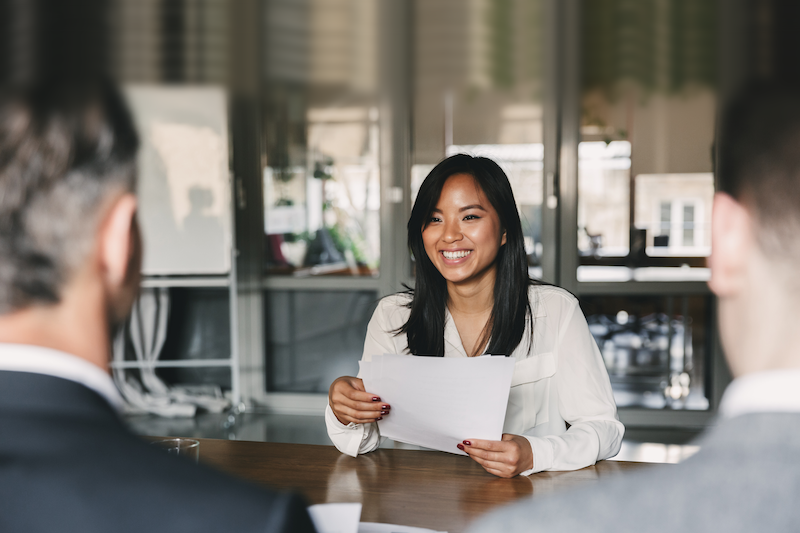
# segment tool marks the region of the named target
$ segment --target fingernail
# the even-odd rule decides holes
[[[388,411],[381,411],[381,415],[387,415],[388,413]]]
[[[380,417],[376,420],[382,420],[383,418],[384,417]]]
[[[467,440],[465,440],[464,439],[463,444],[467,446],[471,446],[471,442]]]
[[[372,400],[373,401],[375,402],[380,401],[380,398],[378,397],[373,397]]]
[[[385,410],[391,409],[390,408],[390,406],[388,405],[382,405],[382,409]]]
[[[464,451],[464,447],[461,443],[457,444],[457,448],[461,449],[460,450]]]

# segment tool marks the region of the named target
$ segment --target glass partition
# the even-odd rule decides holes
[[[358,372],[358,363],[363,351],[366,328],[379,299],[376,291],[350,291],[274,290],[265,293],[266,328],[267,338],[267,391],[275,392],[327,393],[329,385],[338,377],[344,375],[355,376]]]
[[[376,0],[314,0],[306,2],[272,0],[265,3],[264,120],[265,158],[263,162],[264,222],[267,273],[301,276],[338,275],[377,276],[380,262],[380,236],[379,111],[377,100],[378,21]]]
[[[705,410],[709,408],[709,393],[707,369],[710,361],[710,296],[644,296],[581,296],[581,306],[608,369],[617,406],[622,408],[631,407]]]
[[[671,267],[703,267],[710,248],[708,229],[713,195],[712,150],[717,92],[716,1],[644,0],[638,2],[587,0],[583,1],[582,56],[581,137],[579,171],[578,245],[580,258],[579,281],[598,280],[601,271],[591,272],[582,266]]]
[[[523,2],[505,2],[445,0],[421,0],[414,3],[414,30],[413,143],[411,187],[413,200],[424,177],[444,157],[459,153],[488,157],[496,161],[508,174],[520,211],[530,264],[535,275],[541,273],[537,267],[541,253],[542,162],[543,155],[542,126],[543,1],[539,0]]]

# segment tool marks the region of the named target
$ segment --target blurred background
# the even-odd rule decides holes
[[[145,290],[133,317],[115,345],[115,377],[133,413],[181,417],[210,412],[230,415],[229,428],[242,411],[321,416],[330,382],[339,375],[356,373],[367,323],[379,299],[414,283],[413,264],[405,244],[405,224],[420,182],[441,158],[463,152],[495,158],[509,175],[522,217],[531,276],[561,285],[577,295],[610,374],[622,421],[630,428],[676,428],[691,433],[710,422],[729,377],[716,336],[715,302],[707,287],[711,203],[714,192],[714,140],[718,112],[742,84],[753,79],[796,80],[800,9],[796,2],[777,0],[81,0],[67,2],[1,1],[0,70],[8,83],[48,71],[80,76],[108,72],[124,86],[143,136],[139,188],[146,245]],[[294,422],[284,439],[304,439]],[[248,438],[270,439],[263,427]]]

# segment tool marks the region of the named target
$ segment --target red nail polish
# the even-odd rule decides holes
[[[464,451],[464,447],[461,443],[457,444],[457,448],[461,449],[460,450]]]
[[[382,420],[383,418],[384,417],[380,417],[376,420]]]
[[[387,415],[388,413],[388,411],[383,411],[382,410],[381,415]]]
[[[471,442],[467,440],[465,440],[464,439],[463,444],[467,446],[471,446]]]
[[[373,397],[372,400],[373,401],[375,402],[380,401],[380,398],[378,397]]]
[[[385,410],[391,409],[390,408],[390,406],[388,405],[382,405],[382,409]]]

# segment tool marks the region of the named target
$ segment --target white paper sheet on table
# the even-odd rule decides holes
[[[315,527],[319,533],[445,533],[429,529],[392,524],[360,522],[360,517],[363,505],[359,503],[330,503],[326,504],[318,504],[307,507]]]
[[[465,439],[477,439],[500,440],[505,416],[515,359],[510,357],[492,356],[465,358],[423,357],[396,355],[378,355],[367,361],[360,361],[360,374],[367,392],[374,393],[391,406],[390,414],[378,423],[381,435],[398,441],[452,453],[467,455],[455,446]]]
[[[448,533],[429,529],[392,524],[361,522],[358,529],[358,533]]]
[[[359,525],[362,507],[362,503],[329,503],[309,506],[308,510],[315,527],[319,533],[357,533],[359,529]]]

